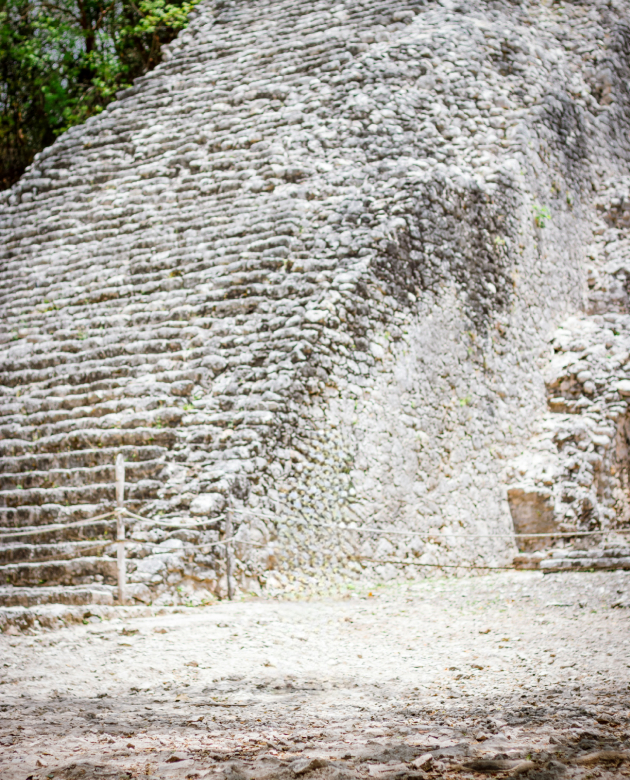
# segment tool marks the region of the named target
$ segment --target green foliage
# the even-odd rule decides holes
[[[547,222],[551,220],[551,214],[549,210],[546,206],[541,205],[538,203],[533,204],[533,212],[534,220],[536,224],[539,228],[543,228],[546,226]]]
[[[37,152],[54,141],[57,135],[103,110],[119,90],[129,87],[135,78],[147,72],[160,62],[162,45],[171,41],[186,24],[188,15],[199,0],[74,0],[0,0],[0,189],[8,187],[16,181]]]

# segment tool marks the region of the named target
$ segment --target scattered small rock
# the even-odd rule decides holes
[[[586,754],[576,759],[575,763],[582,765],[595,765],[601,763],[620,763],[627,760],[629,756],[629,754],[618,751],[610,750],[603,750]]]
[[[432,765],[433,761],[433,755],[430,753],[425,753],[415,759],[411,762],[414,767],[418,769],[426,769]]]
[[[289,764],[289,767],[296,776],[301,775],[319,768],[329,765],[331,763],[321,758],[306,758],[302,759],[299,759]]]
[[[186,754],[179,752],[175,752],[167,759],[167,763],[174,763],[182,761],[187,760],[188,756]]]
[[[514,777],[525,773],[536,768],[536,764],[533,762],[528,760],[524,760],[519,762],[509,771],[509,775]]]
[[[501,759],[492,759],[478,758],[463,764],[464,768],[479,772],[485,772],[490,773],[514,770],[522,762],[518,761]]]

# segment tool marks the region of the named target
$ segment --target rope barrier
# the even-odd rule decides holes
[[[337,524],[331,524],[314,522],[301,513],[301,518],[307,523],[314,526],[336,528],[340,530],[359,530],[374,533],[410,536],[417,536],[427,538],[437,536],[442,536],[447,538],[546,538],[567,537],[600,535],[608,533],[630,534],[630,529],[604,529],[593,531],[558,532],[542,533],[516,533],[480,534],[454,534],[446,533],[386,530],[374,527],[362,526],[352,526]],[[278,499],[271,499],[292,512],[301,511]],[[348,503],[347,508],[361,520],[365,521],[363,517],[354,509],[352,505]],[[381,508],[375,516],[381,515],[385,508]],[[272,516],[259,514],[269,519],[274,520]],[[244,511],[253,512],[243,508],[235,511]]]
[[[225,519],[225,515],[220,515],[204,521],[200,521],[196,523],[176,523],[173,521],[147,518],[133,513],[124,508],[123,512],[133,518],[156,525],[162,525],[176,529],[199,529],[203,526]]]
[[[517,567],[511,566],[497,566],[453,564],[438,564],[422,563],[414,561],[409,561],[394,559],[385,560],[375,559],[364,556],[355,556],[353,560],[364,560],[380,564],[388,564],[414,566],[420,567],[443,568],[454,568],[470,570],[476,569],[489,570],[517,570]]]
[[[570,538],[603,535],[611,532],[622,534],[630,533],[630,529],[539,533],[452,533],[436,531],[416,531],[379,528],[365,524],[365,519],[350,503],[345,506],[361,521],[361,525],[319,522],[308,517],[299,508],[291,506],[278,499],[273,499],[273,503],[283,507],[289,512],[273,514],[247,507],[235,508],[229,496],[225,514],[207,520],[194,523],[181,523],[138,515],[124,506],[125,479],[125,464],[123,455],[119,452],[115,462],[116,484],[116,508],[98,516],[69,523],[57,523],[46,526],[35,526],[19,529],[0,529],[0,541],[52,533],[66,529],[91,527],[101,522],[116,522],[116,539],[81,544],[77,552],[88,552],[112,545],[116,546],[116,554],[118,581],[118,602],[123,605],[126,600],[127,577],[126,562],[126,547],[131,544],[142,544],[142,540],[125,539],[125,517],[174,531],[183,530],[204,530],[208,524],[215,526],[218,521],[225,520],[224,539],[202,544],[206,548],[224,548],[225,552],[228,598],[233,599],[234,587],[232,573],[234,565],[233,546],[234,542],[254,547],[267,546],[238,537],[239,532],[233,533],[233,517],[235,512],[244,515],[251,515],[277,522],[279,514],[310,528],[320,528],[333,529],[338,532],[347,532],[428,539],[441,538],[445,540],[491,538]],[[437,564],[391,558],[379,559],[366,556],[349,556],[353,560],[370,562],[380,565],[411,566],[431,568],[496,571],[515,570],[515,566],[490,566],[482,564]],[[168,554],[174,552],[173,548],[155,546],[151,552],[155,554]],[[388,510],[382,507],[371,516],[372,523]],[[38,561],[59,560],[59,556],[48,556]]]
[[[546,538],[600,535],[608,533],[615,533],[626,534],[630,533],[630,529],[624,530],[608,529],[593,531],[560,532],[542,533],[509,533],[485,534],[481,533],[475,534],[407,531],[401,531],[376,528],[377,527],[346,525],[317,522],[303,517],[304,522],[310,526],[317,527],[333,528],[339,530],[381,534],[382,535],[413,536],[425,538],[440,537],[448,539],[455,538],[468,538],[472,539],[481,538]],[[262,512],[245,508],[237,508],[236,512],[250,514],[272,520],[277,519],[272,516]]]
[[[623,535],[630,534],[630,529],[603,529],[592,531],[579,531],[536,533],[452,533],[387,529],[370,526],[347,525],[314,521],[304,516],[292,515],[293,518],[311,527],[331,528],[340,531],[347,531],[406,537],[433,538],[438,537],[448,539],[459,538],[466,539],[489,538],[569,538],[595,536],[610,533]],[[18,537],[54,532],[60,530],[88,526],[115,516],[119,512],[138,520],[156,525],[162,525],[176,530],[181,529],[202,530],[202,526],[224,520],[226,515],[220,515],[205,521],[194,523],[178,523],[168,520],[154,519],[138,515],[125,508],[84,520],[67,523],[62,523],[11,530],[0,529],[0,539],[5,536]],[[274,521],[278,518],[263,511],[243,507],[233,509],[236,513],[253,515]]]
[[[210,520],[202,521],[195,523],[181,524],[170,521],[143,517],[131,512],[125,508],[121,510],[113,510],[107,513],[88,519],[63,524],[59,523],[39,526],[32,526],[15,530],[7,529],[0,529],[0,542],[3,536],[26,536],[52,532],[69,528],[88,526],[102,521],[107,518],[112,518],[111,522],[113,522],[118,512],[120,512],[136,519],[151,523],[154,525],[163,525],[177,529],[200,529],[207,524],[216,522],[224,519],[225,515],[220,515]]]

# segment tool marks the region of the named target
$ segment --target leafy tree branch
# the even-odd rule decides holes
[[[172,40],[187,23],[189,14],[198,0],[97,0],[0,0],[0,189],[12,186],[38,152],[53,142],[60,133],[102,111],[115,96],[116,92],[131,85],[134,80],[160,63],[162,46]]]

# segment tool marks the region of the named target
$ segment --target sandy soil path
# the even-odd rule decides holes
[[[411,779],[480,777],[480,772],[545,780],[553,778],[617,778],[630,774],[630,572],[542,575],[536,572],[508,572],[484,577],[426,581],[349,594],[347,598],[294,602],[260,601],[225,603],[181,615],[90,624],[31,636],[0,636],[0,776],[1,780],[117,778],[214,778],[218,780],[293,780]]]

